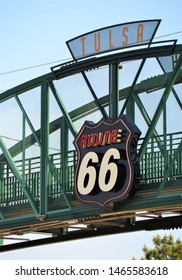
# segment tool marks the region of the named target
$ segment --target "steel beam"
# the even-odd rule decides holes
[[[69,113],[70,117],[73,123],[81,118],[98,110],[98,108],[95,103],[95,101],[93,101],[87,104],[70,112]],[[160,78],[158,76],[154,78],[152,83],[148,83],[147,80],[143,81],[135,86],[133,93],[133,97],[139,96],[138,95],[138,94],[143,92],[149,90],[155,89]],[[33,134],[33,138],[32,135],[27,136],[26,141],[26,148],[30,147],[32,145],[36,142],[35,139],[40,139],[40,129],[34,132]],[[60,129],[61,117],[55,120],[50,123],[50,133],[52,133],[58,129]],[[20,142],[16,144],[12,147],[10,148],[11,154],[16,155],[21,151],[22,144],[21,140]],[[131,87],[129,87],[119,91],[119,100],[121,100],[125,99],[128,95]],[[109,95],[106,95],[106,96],[99,98],[100,104],[104,107],[109,106]],[[167,82],[163,81],[163,77],[161,77],[162,83],[160,84],[160,88],[166,87],[166,83]],[[179,82],[181,83],[182,79],[181,73],[179,73],[180,79],[176,81],[175,80],[175,84]],[[0,155],[0,159],[2,159],[4,155]],[[167,77],[168,79],[171,75],[171,72]],[[147,87],[145,87],[149,84],[151,84]],[[27,120],[27,116],[26,118],[26,122]],[[135,100],[136,102],[136,97]],[[150,124],[151,126],[151,121]]]
[[[16,95],[15,94],[15,99],[18,105],[21,110],[23,115],[29,126],[38,145],[40,146],[40,142],[39,137],[38,137],[36,132],[26,112],[18,96]]]
[[[163,218],[151,219],[140,221],[138,221],[133,224],[129,224],[123,227],[115,226],[95,230],[95,228],[89,230],[87,229],[73,231],[66,234],[62,234],[57,236],[29,241],[19,242],[20,243],[5,245],[0,247],[0,253],[5,252],[7,252],[13,250],[21,249],[38,246],[59,243],[87,238],[92,238],[102,236],[117,234],[125,233],[129,232],[142,231],[146,230],[149,231],[155,230],[175,228],[182,227],[182,221],[181,216],[177,216],[173,217],[169,217]]]
[[[108,116],[104,108],[100,103],[99,98],[98,100],[96,93],[95,95],[95,91],[94,91],[92,86],[91,85],[91,84],[88,79],[84,71],[81,71],[81,73],[91,93],[94,99],[96,104],[98,107],[98,108],[102,114],[104,116],[102,117],[108,118]]]
[[[148,130],[139,152],[139,159],[141,159],[149,141],[151,137],[161,114],[162,113],[164,100],[166,102],[168,98],[176,79],[181,68],[182,60],[182,54],[180,54],[180,56],[177,62],[174,70],[169,80],[162,96],[155,113],[153,118],[152,121],[151,125]]]
[[[66,191],[66,187],[68,183],[68,129],[65,122],[65,118],[62,118],[61,127],[61,144],[60,142],[61,150],[61,163],[62,181],[62,185],[63,193],[67,192]],[[70,207],[70,204],[69,205]]]
[[[134,90],[134,88],[136,84],[140,74],[142,70],[146,60],[146,58],[143,58],[138,70],[136,75],[131,86],[128,94],[125,101],[123,106],[121,110],[121,114],[123,114],[131,97]]]
[[[47,209],[48,211],[48,185],[49,179],[48,181],[49,171],[49,161],[48,163],[49,155],[49,89],[48,84],[49,83],[46,82],[42,83],[41,92],[41,137],[40,141],[41,145],[41,153],[40,174],[40,215],[46,215]]]
[[[118,118],[118,113],[119,99],[119,95],[118,78],[118,74],[119,76],[118,69],[118,63],[114,63],[109,65],[109,117],[114,120],[114,119]]]
[[[182,45],[178,45],[174,47],[174,45],[168,44],[170,45],[164,45],[153,47],[153,46],[148,49],[140,49],[132,51],[118,53],[102,57],[102,56],[95,59],[91,58],[92,59],[88,59],[75,63],[61,64],[57,70],[54,70],[57,66],[51,68],[52,72],[49,73],[36,78],[1,93],[0,98],[0,102],[7,100],[17,94],[20,94],[41,85],[44,81],[52,81],[56,79],[59,79],[70,76],[74,74],[89,70],[98,67],[110,64],[116,62],[140,59],[144,57],[149,58],[159,56],[169,56],[172,52],[177,53],[182,50]],[[161,44],[158,41],[157,44]]]
[[[77,136],[77,132],[75,127],[71,119],[69,114],[66,109],[61,99],[61,98],[54,85],[53,82],[49,82],[49,85],[51,90],[60,109],[63,114],[63,115],[65,118],[67,125],[69,128],[73,136],[75,137]]]
[[[151,124],[151,120],[141,100],[139,96],[134,94],[133,93],[133,98],[135,101],[145,121],[148,126],[149,128]],[[154,129],[153,134],[155,138],[157,144],[161,152],[163,152],[163,146],[160,141],[159,136],[155,128]]]

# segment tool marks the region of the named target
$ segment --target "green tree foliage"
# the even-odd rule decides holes
[[[145,260],[182,260],[182,242],[179,238],[176,240],[175,241],[173,237],[171,233],[169,236],[165,235],[162,237],[158,236],[160,235],[154,236],[152,240],[154,244],[154,248],[150,249],[149,249],[145,244],[143,248],[144,256],[140,259]]]

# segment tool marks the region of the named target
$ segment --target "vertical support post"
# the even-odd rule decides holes
[[[167,161],[168,163],[167,158],[167,121],[166,117],[167,119],[166,106],[166,100],[163,96],[163,141],[164,145],[163,143],[164,151],[164,174],[167,169]]]
[[[134,99],[132,93],[129,98],[128,102],[126,106],[126,114],[131,117],[134,122],[135,120],[135,104]]]
[[[118,81],[118,64],[116,63],[112,63],[114,64],[109,65],[109,101],[109,117],[112,119],[116,119],[118,116],[119,107],[118,109],[119,100],[119,96]]]
[[[25,139],[26,135],[26,122],[24,114],[22,112],[22,179],[24,186],[25,184],[25,166],[26,150],[26,137]]]
[[[61,131],[61,160],[62,178],[62,187],[64,192],[66,192],[67,181],[68,171],[68,127],[67,127],[65,118],[62,118]]]
[[[41,91],[41,160],[40,181],[40,215],[46,215],[46,213],[48,209],[48,185],[49,167],[49,163],[48,159],[49,155],[49,90],[47,82],[43,82],[42,84]]]
[[[174,149],[173,145],[175,141],[174,141],[173,137],[175,137],[175,135],[171,134],[168,136],[170,137],[169,140],[169,151],[168,164],[169,166],[169,162],[170,164],[173,158],[173,147]],[[172,177],[173,173],[171,171],[170,173],[170,178],[172,181]],[[180,164],[178,165],[182,167],[182,164]],[[178,174],[182,174],[182,173],[178,173]]]

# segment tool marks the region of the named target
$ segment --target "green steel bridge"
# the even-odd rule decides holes
[[[0,136],[0,235],[1,239],[15,235],[37,232],[51,233],[51,237],[38,240],[32,240],[11,245],[0,246],[0,252],[8,250],[49,243],[132,231],[177,228],[182,227],[182,132],[181,110],[182,104],[180,97],[182,88],[182,45],[177,45],[175,41],[168,41],[152,45],[148,48],[144,47],[79,61],[71,61],[51,68],[51,72],[3,92],[0,96],[1,115]],[[138,145],[138,154],[140,162],[140,171],[141,175],[139,188],[135,196],[124,201],[111,204],[104,208],[86,205],[77,200],[74,191],[74,175],[77,162],[77,154],[72,143],[85,120],[99,121],[103,117],[113,119],[117,118],[120,113],[130,115],[142,132]]]

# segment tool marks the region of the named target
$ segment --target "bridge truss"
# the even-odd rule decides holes
[[[0,252],[14,249],[37,245],[102,235],[143,230],[178,228],[182,226],[182,161],[181,140],[182,132],[181,113],[182,105],[180,97],[182,84],[182,45],[177,45],[175,41],[167,41],[162,43],[152,44],[148,48],[144,47],[79,61],[71,61],[51,68],[51,72],[6,91],[0,95],[1,117],[0,136],[0,238],[5,238],[12,235],[19,235],[36,232],[45,232],[50,233],[51,237],[38,240],[34,240],[8,245],[0,246]],[[142,132],[138,147],[141,173],[140,186],[135,196],[124,201],[111,204],[107,207],[87,206],[78,201],[74,193],[74,174],[78,156],[72,143],[85,120],[90,120],[97,122],[103,117],[111,119],[117,118],[120,113],[130,115]]]

